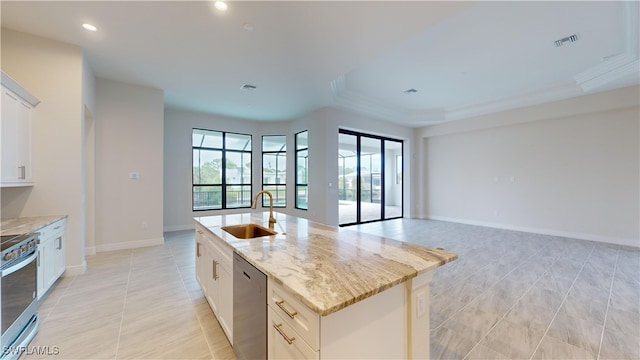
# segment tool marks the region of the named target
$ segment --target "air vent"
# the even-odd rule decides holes
[[[256,88],[256,86],[248,84],[244,84],[241,86],[241,90],[254,91]]]
[[[418,92],[418,90],[411,88],[412,89],[405,90],[404,93],[409,94],[413,94]]]
[[[577,34],[573,34],[573,35],[568,36],[558,40],[554,41],[554,45],[557,47],[563,46],[564,44],[568,42],[571,43],[575,42],[579,40],[579,38]]]

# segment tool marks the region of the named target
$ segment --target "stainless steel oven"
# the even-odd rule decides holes
[[[26,234],[8,237],[2,236],[1,281],[1,310],[0,314],[2,331],[1,336],[2,353],[0,355],[1,359],[17,359],[37,332],[39,328],[37,295],[37,271],[38,243],[37,234]]]

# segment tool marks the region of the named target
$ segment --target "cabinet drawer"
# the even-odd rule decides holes
[[[281,317],[286,325],[292,328],[315,350],[319,350],[319,324],[320,322],[319,315],[311,310],[305,305],[291,295],[283,288],[270,279],[268,280],[268,303],[275,313]]]
[[[61,219],[57,221],[44,227],[38,231],[40,234],[39,238],[41,242],[47,240],[53,236],[59,233],[64,232],[66,219]]]
[[[294,360],[311,359],[319,359],[319,351],[315,350],[308,345],[303,339],[281,316],[277,315],[274,309],[268,307],[268,340],[268,359],[290,359]]]

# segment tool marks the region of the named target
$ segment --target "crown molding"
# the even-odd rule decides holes
[[[639,19],[640,3],[636,1],[628,1],[624,3],[625,9],[625,21],[626,33],[625,52],[617,55],[592,68],[578,74],[574,78],[577,84],[586,92],[592,91],[604,86],[612,82],[626,77],[638,72],[638,61],[639,57],[638,48]]]
[[[494,101],[446,109],[446,121],[457,120],[473,117],[519,108],[536,105],[549,102],[561,100],[583,95],[582,89],[572,82],[569,82],[551,87],[547,87],[539,90],[497,100]]]
[[[348,89],[346,76],[342,75],[330,83],[334,106],[372,117],[413,127],[418,126],[434,125],[439,123],[484,115],[584,95],[588,92],[596,91],[617,81],[634,76],[638,77],[640,67],[639,56],[639,25],[640,1],[626,1],[625,5],[625,52],[617,55],[593,67],[574,76],[573,81],[544,88],[535,91],[486,102],[442,109],[434,108],[417,111],[407,111],[377,99],[369,98],[361,94]]]

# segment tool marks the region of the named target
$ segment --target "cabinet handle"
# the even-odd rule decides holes
[[[293,342],[295,339],[295,337],[289,338],[284,332],[281,328],[282,324],[282,323],[279,324],[273,323],[273,326],[278,332],[287,342],[289,345],[293,344]]]
[[[213,272],[212,274],[213,280],[217,280],[219,277],[217,273],[217,268],[218,262],[214,260],[212,261],[213,265]]]
[[[57,250],[61,250],[62,248],[62,238],[61,236],[56,239],[57,241],[58,239],[59,244],[57,248]]]
[[[37,267],[40,267],[40,251],[38,251],[37,258]]]
[[[20,166],[19,168],[20,172],[20,176],[19,178],[23,180],[26,179],[26,166]]]
[[[297,315],[297,311],[291,312],[285,308],[283,304],[284,304],[285,301],[283,300],[275,302],[277,303],[275,304],[283,311],[292,319]]]
[[[61,226],[58,226],[54,227],[54,230],[57,230],[61,228]]]
[[[201,256],[200,251],[200,245],[201,245],[198,241],[197,246],[197,257],[200,257]]]
[[[204,232],[200,230],[196,230],[197,233],[202,235],[203,233]]]

